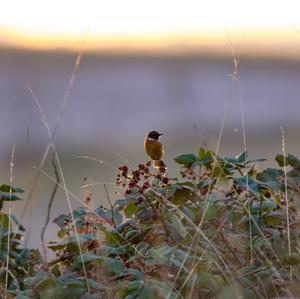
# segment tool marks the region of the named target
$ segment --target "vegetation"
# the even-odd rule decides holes
[[[49,262],[44,262],[38,251],[22,248],[20,241],[24,229],[15,216],[2,212],[3,203],[20,199],[19,194],[23,190],[6,185],[1,186],[0,243],[0,276],[2,297],[22,299],[29,298],[70,298],[74,299],[103,298],[192,298],[266,298],[300,296],[299,284],[300,276],[299,201],[300,191],[300,160],[291,155],[275,157],[279,167],[257,171],[257,164],[264,159],[249,160],[245,152],[235,157],[223,158],[202,147],[197,154],[181,154],[174,159],[181,167],[180,178],[169,178],[163,169],[152,172],[149,163],[138,165],[137,169],[131,170],[126,166],[120,166],[116,182],[122,191],[120,198],[107,209],[101,206],[92,211],[87,206],[78,208],[69,214],[59,216],[54,221],[58,227],[59,242],[48,242],[48,248],[55,252],[55,258]]]

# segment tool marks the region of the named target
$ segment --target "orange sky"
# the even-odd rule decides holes
[[[196,0],[107,0],[62,0],[29,0],[23,1],[11,0],[1,3],[0,18],[0,45],[42,49],[57,48],[78,49],[88,29],[86,48],[93,50],[101,49],[156,50],[178,51],[184,49],[206,49],[213,48],[217,50],[228,44],[228,36],[225,31],[227,29],[235,45],[242,41],[244,51],[274,52],[285,55],[298,55],[300,42],[300,0],[271,1],[267,0],[212,0],[208,1]]]

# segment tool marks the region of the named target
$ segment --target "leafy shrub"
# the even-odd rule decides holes
[[[48,243],[48,247],[56,253],[55,258],[45,265],[37,251],[20,248],[18,234],[11,232],[10,239],[9,279],[8,287],[10,297],[23,298],[126,298],[272,298],[278,296],[299,296],[300,264],[299,228],[300,224],[299,212],[300,160],[291,155],[275,157],[280,168],[268,168],[260,172],[256,164],[265,159],[249,160],[246,152],[234,157],[221,158],[211,151],[201,148],[197,154],[181,154],[174,159],[181,167],[181,178],[169,178],[163,168],[153,174],[149,163],[138,165],[137,169],[131,170],[125,165],[119,168],[116,183],[124,194],[107,209],[101,206],[92,211],[88,206],[78,208],[71,213],[57,217],[54,221],[57,225],[59,241]],[[1,283],[4,291],[6,267],[8,216],[1,211]],[[9,199],[17,200],[16,194],[21,190],[2,185],[1,202]],[[24,228],[13,218],[21,232]]]

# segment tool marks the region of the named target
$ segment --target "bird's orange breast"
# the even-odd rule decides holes
[[[144,144],[145,150],[148,156],[153,160],[161,160],[161,159],[163,155],[163,151],[161,143],[159,141],[151,140],[150,140],[146,138]]]

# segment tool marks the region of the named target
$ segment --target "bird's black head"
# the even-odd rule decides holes
[[[147,136],[147,138],[152,138],[150,139],[158,140],[159,138],[162,134],[156,131],[150,131]]]

